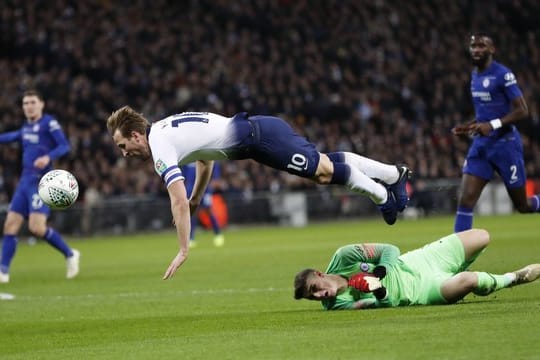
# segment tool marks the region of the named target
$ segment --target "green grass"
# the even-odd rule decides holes
[[[0,301],[0,359],[157,359],[174,357],[184,359],[527,359],[539,359],[538,333],[540,321],[540,282],[501,291],[490,297],[469,297],[458,305],[327,312],[322,310],[317,302],[293,300],[292,280],[296,272],[306,267],[324,268],[336,248],[349,243],[371,241],[395,243],[405,252],[451,232],[453,218],[442,217],[413,221],[400,221],[394,226],[386,226],[381,219],[339,223],[313,224],[305,228],[253,227],[226,231],[226,247],[217,250],[211,244],[211,234],[199,232],[199,246],[191,251],[189,259],[171,281],[162,281],[161,277],[177,250],[177,242],[173,233],[71,240],[71,244],[82,251],[82,273],[73,281],[64,280],[64,260],[46,244],[20,245],[12,268],[11,283],[0,286],[0,292],[15,294],[16,298],[10,301]],[[516,215],[504,217],[477,217],[475,226],[490,229],[492,242],[473,268],[502,274],[540,260],[540,244],[537,215]]]

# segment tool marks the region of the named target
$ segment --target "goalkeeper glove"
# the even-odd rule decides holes
[[[361,272],[353,275],[349,278],[348,285],[356,289],[366,293],[382,288],[382,285],[379,278],[370,273]]]

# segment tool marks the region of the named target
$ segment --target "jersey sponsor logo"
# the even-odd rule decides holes
[[[487,101],[485,102],[491,101],[491,96],[490,92],[486,91],[472,91],[472,97],[474,98],[478,98],[482,101]]]
[[[161,160],[160,159],[156,161],[155,166],[156,171],[161,175],[167,168],[166,164]]]
[[[24,133],[23,136],[23,141],[27,141],[27,142],[35,144],[39,143],[39,136],[38,134],[28,133]]]

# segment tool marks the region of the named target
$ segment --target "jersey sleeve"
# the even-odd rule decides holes
[[[0,135],[0,143],[11,143],[9,142],[19,141],[21,138],[21,134],[22,134],[21,130],[15,130],[17,131],[12,131],[1,134]]]
[[[400,253],[399,248],[391,244],[371,243],[367,243],[365,244],[348,245],[340,248],[336,251],[328,269],[327,272],[331,272],[341,268],[349,268],[358,264],[358,271],[368,271],[372,270],[374,266],[380,265],[388,267],[396,263]]]
[[[56,144],[56,147],[52,148],[48,155],[49,155],[50,159],[54,160],[66,154],[70,151],[70,145],[63,131],[62,130],[60,125],[57,120],[53,118],[49,122],[48,129]]]
[[[505,95],[510,101],[514,99],[522,96],[522,93],[520,89],[515,76],[511,70],[505,69],[500,79],[503,89]]]
[[[165,183],[167,188],[176,181],[185,180],[181,170],[178,165],[175,147],[165,141],[157,141],[150,137],[149,141],[149,145],[151,149],[154,163],[154,169],[156,172],[162,179]]]

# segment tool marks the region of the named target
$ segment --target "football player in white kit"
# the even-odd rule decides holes
[[[123,156],[144,159],[153,159],[155,171],[161,176],[168,189],[173,217],[180,246],[180,250],[164,274],[163,279],[169,279],[187,258],[189,250],[190,216],[198,207],[212,174],[213,161],[223,159],[251,159],[268,166],[310,179],[319,184],[336,184],[343,185],[355,192],[366,195],[377,205],[388,225],[395,224],[397,213],[404,210],[409,200],[405,185],[410,174],[408,167],[385,164],[350,152],[319,153],[313,144],[294,132],[290,125],[282,119],[277,117],[242,113],[227,117],[212,113],[198,112],[187,112],[170,116],[151,124],[148,120],[127,105],[111,113],[107,121],[107,127]],[[197,174],[191,197],[188,199],[179,165],[196,162]]]

